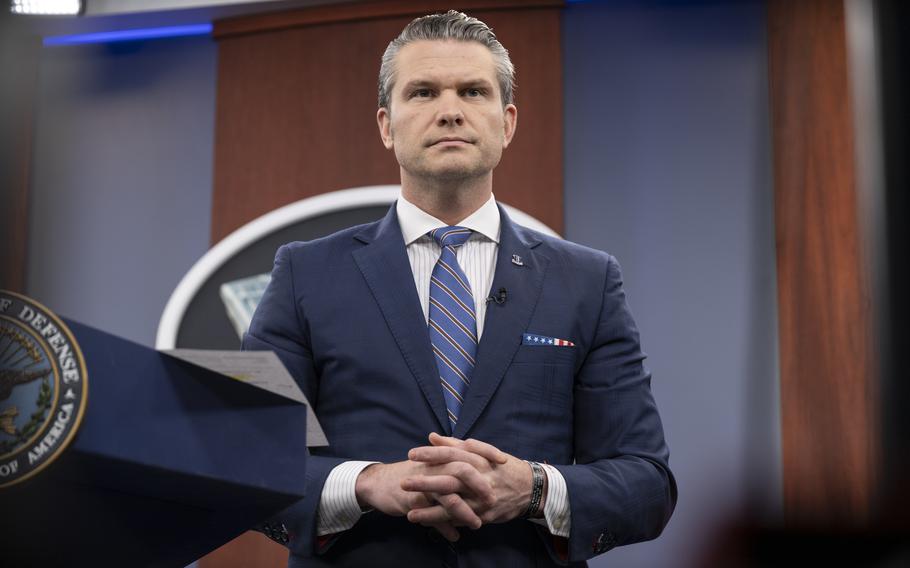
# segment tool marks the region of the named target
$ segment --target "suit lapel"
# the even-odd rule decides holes
[[[495,293],[503,287],[506,291],[506,301],[502,304],[489,303],[485,317],[483,334],[478,346],[477,361],[458,422],[453,433],[454,437],[464,438],[483,411],[498,387],[516,352],[521,343],[521,337],[526,331],[539,298],[548,262],[548,258],[532,251],[541,242],[529,232],[513,224],[500,206],[501,224],[500,243],[491,291]],[[513,255],[518,256],[520,264],[513,263]]]
[[[353,256],[369,287],[406,362],[438,420],[442,432],[449,432],[449,424],[446,413],[446,409],[438,377],[438,371],[432,351],[428,332],[397,217],[394,204],[384,219],[354,236],[367,245],[353,252]]]

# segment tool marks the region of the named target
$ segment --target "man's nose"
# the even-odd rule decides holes
[[[464,116],[461,107],[461,102],[457,95],[445,93],[441,96],[439,100],[440,105],[438,109],[437,122],[437,126],[460,126],[464,120]]]

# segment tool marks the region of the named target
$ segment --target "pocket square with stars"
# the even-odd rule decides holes
[[[522,345],[549,347],[574,347],[575,344],[571,341],[563,339],[531,333],[525,333],[523,336]]]

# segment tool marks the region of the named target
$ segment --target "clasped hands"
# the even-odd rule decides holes
[[[530,504],[532,487],[532,470],[528,463],[506,453],[487,443],[472,439],[462,440],[431,433],[429,439],[430,445],[410,449],[407,460],[389,464],[373,464],[362,471],[356,482],[356,492],[359,503],[393,516],[407,516],[409,521],[437,529],[447,540],[454,542],[460,537],[457,527],[480,528],[483,524],[506,522],[523,514]]]

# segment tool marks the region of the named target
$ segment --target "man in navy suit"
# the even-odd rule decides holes
[[[278,249],[271,281],[243,343],[244,349],[274,350],[303,389],[319,417],[331,446],[313,450],[307,467],[307,497],[262,528],[267,534],[289,546],[294,566],[517,566],[574,565],[618,545],[655,538],[667,523],[676,503],[676,487],[636,328],[625,301],[619,266],[610,255],[537,233],[513,223],[492,197],[492,172],[515,133],[518,112],[512,101],[514,71],[506,51],[484,23],[456,11],[415,19],[387,48],[380,72],[378,123],[383,144],[395,153],[401,172],[401,197],[382,220],[307,243],[291,243]]]

